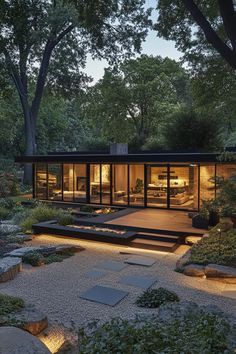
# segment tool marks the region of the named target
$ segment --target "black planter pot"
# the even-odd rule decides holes
[[[209,226],[213,226],[213,227],[217,225],[218,224],[220,219],[219,216],[218,212],[214,211],[210,211],[209,214]]]

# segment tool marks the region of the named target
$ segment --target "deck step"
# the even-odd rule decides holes
[[[163,251],[168,252],[174,252],[178,246],[179,246],[177,242],[172,242],[156,240],[151,240],[144,238],[142,238],[138,237],[131,241],[129,245],[131,247],[146,249]]]
[[[168,235],[157,233],[140,232],[137,234],[139,238],[150,240],[158,241],[169,242],[177,243],[181,237],[173,235]]]

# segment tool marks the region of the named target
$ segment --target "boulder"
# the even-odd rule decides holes
[[[176,269],[179,270],[183,271],[184,269],[185,264],[188,262],[191,255],[191,249],[190,249],[181,257],[180,257],[176,263]]]
[[[38,251],[39,247],[23,247],[16,249],[12,251],[7,254],[8,257],[22,257],[26,254],[30,252]]]
[[[70,252],[75,253],[80,252],[84,250],[84,248],[78,245],[72,245],[68,244],[70,245],[60,245],[56,247],[55,253],[59,254],[63,254],[62,255],[68,252]]]
[[[38,339],[32,335],[18,328],[14,327],[0,327],[0,353],[3,354],[50,354],[50,352],[46,346]]]
[[[10,252],[21,247],[19,244],[15,243],[10,243],[8,244],[4,243],[1,245],[0,243],[0,257],[4,256]]]
[[[28,234],[18,234],[14,236],[16,240],[19,240],[17,241],[22,243],[25,242],[32,241],[33,237],[32,235]]]
[[[0,283],[3,282],[5,282],[14,279],[17,274],[22,270],[22,262],[21,258],[15,257],[6,257],[0,260]]]
[[[1,223],[0,226],[0,235],[8,235],[14,233],[20,232],[21,230],[21,228],[17,225],[13,224]]]
[[[205,274],[205,266],[194,264],[189,264],[184,267],[184,269],[183,273],[188,276],[203,277]]]
[[[32,305],[27,304],[21,311],[8,315],[8,319],[9,323],[18,324],[16,326],[21,328],[34,335],[38,335],[40,333],[46,328],[47,328],[48,324],[47,316],[33,305]]]
[[[201,240],[202,236],[187,236],[185,239],[185,243],[189,245],[192,245],[197,243]]]
[[[205,267],[205,274],[207,278],[218,279],[222,280],[227,283],[229,283],[236,284],[236,268],[214,264],[210,264]]]

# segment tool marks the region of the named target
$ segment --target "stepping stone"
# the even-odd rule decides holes
[[[86,277],[97,279],[101,278],[106,275],[106,272],[101,271],[97,270],[92,270],[90,271],[89,271],[86,273],[85,274]]]
[[[109,261],[105,261],[101,263],[96,266],[98,268],[100,268],[112,271],[120,271],[127,267],[127,264],[121,263],[123,262]]]
[[[125,263],[133,265],[137,265],[150,267],[151,266],[155,263],[156,263],[156,260],[152,258],[148,257],[137,256],[133,256],[129,258],[125,261]]]
[[[80,298],[95,302],[96,302],[111,306],[115,306],[118,303],[125,297],[128,295],[128,292],[107,287],[99,286],[94,286],[84,293],[80,295]]]
[[[144,276],[137,276],[133,275],[135,276],[127,276],[120,279],[120,283],[129,285],[142,288],[145,289],[147,289],[153,285],[156,281],[156,279],[150,277]]]

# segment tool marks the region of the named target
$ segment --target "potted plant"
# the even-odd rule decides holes
[[[202,207],[200,212],[200,216],[201,215],[207,219],[208,219],[209,226],[214,226],[218,224],[220,219],[220,205],[218,200],[216,199],[211,199],[207,200],[203,200],[202,203]]]
[[[135,189],[135,193],[140,194],[138,193],[142,193],[144,185],[143,182],[143,180],[139,178],[137,178],[136,183]]]

